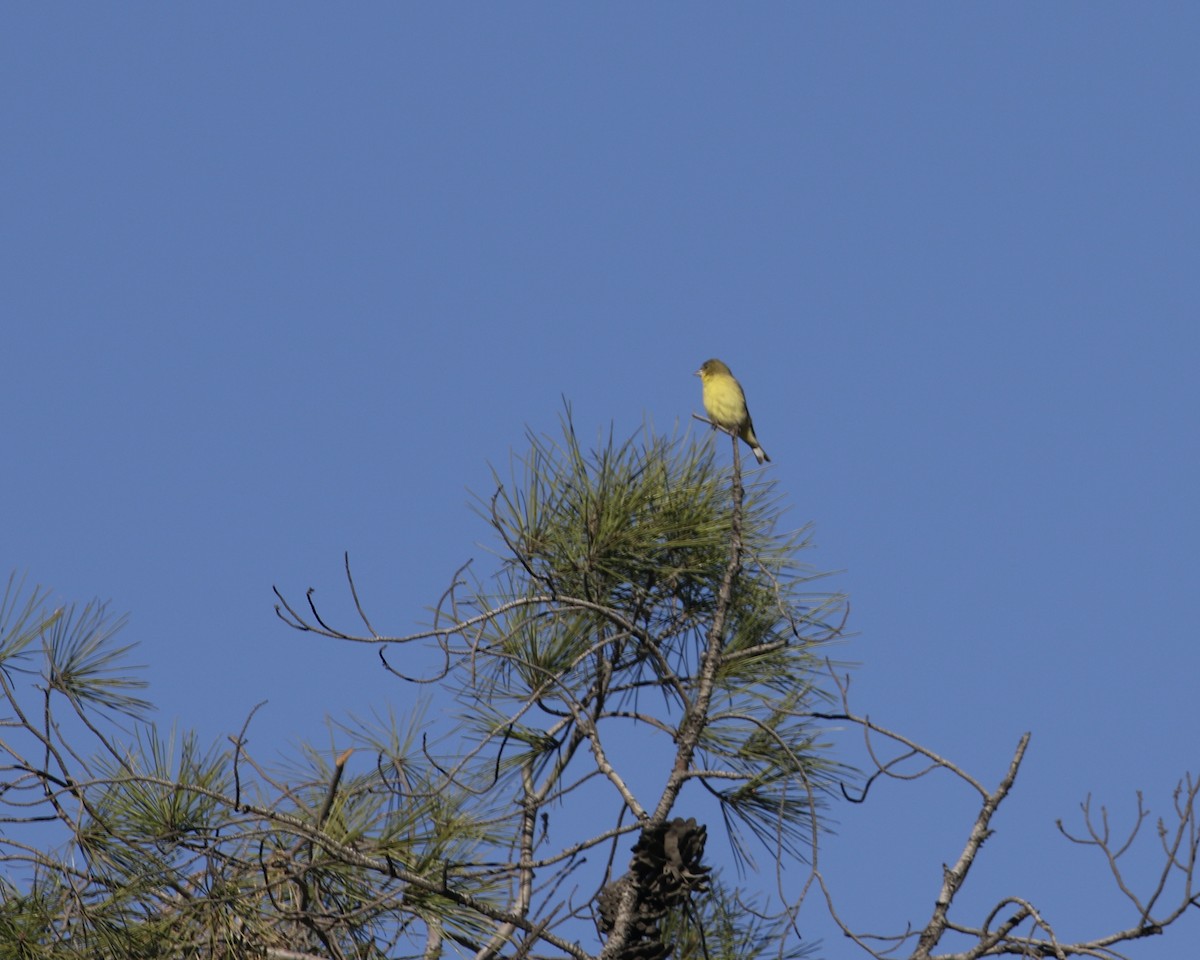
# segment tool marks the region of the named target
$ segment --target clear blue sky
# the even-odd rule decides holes
[[[747,387],[756,424],[795,523],[815,522],[818,563],[851,595],[856,704],[996,783],[1022,731],[1034,731],[1028,762],[963,897],[973,904],[1024,894],[1070,938],[1131,921],[1094,856],[1057,838],[1054,828],[1090,790],[1125,824],[1140,787],[1154,813],[1167,813],[1174,779],[1200,763],[1196,740],[1200,317],[1200,6],[1163,4],[567,5],[264,4],[8,6],[0,19],[3,140],[1,561],[70,600],[100,596],[126,612],[162,716],[221,738],[262,698],[270,701],[252,729],[257,752],[270,756],[303,739],[327,743],[323,718],[412,698],[378,671],[373,652],[297,635],[274,620],[271,584],[344,608],[340,555],[349,549],[375,621],[400,634],[422,622],[456,567],[473,555],[486,571],[488,532],[469,507],[529,428],[553,431],[565,396],[582,435],[686,423],[700,403],[693,371],[709,355],[724,358]],[[885,783],[866,807],[842,807],[824,859],[855,923],[879,932],[923,919],[975,813],[972,796],[945,779],[913,787]],[[1177,957],[1200,936],[1195,916],[1170,939],[1134,945],[1136,959]],[[814,903],[807,928],[828,935]]]

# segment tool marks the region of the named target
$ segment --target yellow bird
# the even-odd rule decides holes
[[[695,374],[702,380],[702,398],[704,407],[710,419],[714,424],[744,440],[750,447],[759,464],[770,460],[758,442],[742,388],[726,364],[717,359],[708,359]]]

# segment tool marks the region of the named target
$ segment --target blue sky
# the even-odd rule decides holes
[[[724,358],[746,386],[759,434],[796,525],[815,523],[815,562],[851,597],[856,705],[997,783],[1023,730],[1034,732],[1028,761],[963,896],[981,907],[1007,894],[1027,895],[1069,937],[1131,922],[1098,859],[1058,838],[1054,827],[1091,791],[1118,819],[1131,817],[1136,788],[1163,814],[1176,778],[1196,766],[1196,628],[1200,255],[1200,8],[1190,4],[790,5],[262,5],[11,6],[0,30],[4,179],[0,409],[4,410],[0,571],[21,570],[65,601],[100,596],[126,612],[161,715],[221,738],[266,698],[252,733],[260,755],[327,738],[323,719],[412,697],[379,672],[373,653],[291,633],[274,619],[271,584],[344,608],[340,557],[349,550],[374,619],[396,634],[417,626],[465,558],[487,566],[487,529],[469,506],[531,429],[553,432],[565,396],[581,434],[686,427],[700,397],[692,371],[709,355]],[[878,932],[923,919],[976,811],[968,793],[946,780],[913,786],[883,784],[867,806],[838,809],[839,831],[822,854],[855,922]],[[1200,933],[1195,916],[1164,941],[1135,944],[1131,958],[1173,957]],[[809,929],[828,937],[814,904]]]

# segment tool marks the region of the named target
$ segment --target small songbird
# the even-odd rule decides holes
[[[711,421],[721,428],[737,435],[748,444],[760,464],[770,459],[758,442],[742,388],[726,364],[716,358],[705,361],[696,373],[702,379],[702,398],[704,407]]]

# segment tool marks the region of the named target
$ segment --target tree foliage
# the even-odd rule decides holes
[[[782,528],[783,501],[762,472],[745,482],[735,439],[732,466],[721,466],[722,444],[642,433],[627,441],[582,445],[567,416],[559,439],[537,437],[478,510],[496,536],[498,564],[485,575],[457,572],[426,629],[397,636],[378,632],[345,564],[361,629],[330,625],[309,594],[301,604],[279,591],[278,614],[294,629],[378,647],[382,666],[401,684],[437,692],[430,700],[454,719],[442,725],[421,711],[341,724],[337,757],[311,750],[284,776],[247,750],[246,724],[226,744],[203,748],[192,734],[156,731],[115,634],[122,624],[99,605],[48,611],[46,594],[11,583],[0,611],[0,684],[10,714],[3,740],[0,959],[30,957],[520,958],[799,957],[813,948],[801,938],[800,907],[815,890],[839,916],[818,864],[822,831],[831,803],[865,798],[877,779],[947,769],[980,793],[981,811],[958,863],[947,869],[932,918],[889,940],[842,929],[869,954],[970,957],[1009,954],[1113,956],[1114,945],[1162,930],[1194,902],[1196,786],[1188,780],[1177,797],[1177,825],[1165,829],[1166,875],[1185,878],[1184,897],[1167,905],[1163,887],[1139,902],[1138,922],[1104,937],[1064,945],[1030,903],[1008,900],[976,926],[950,920],[950,910],[1020,766],[1028,740],[1024,737],[1000,786],[991,790],[946,759],[851,710],[846,679],[830,658],[847,610],[842,596],[820,589],[820,574],[803,563],[808,533]],[[874,745],[864,780],[839,763],[823,731],[832,723],[859,726]],[[734,852],[740,884],[713,870],[705,848],[716,838]],[[1087,841],[1112,858],[1108,838],[1093,831]],[[789,878],[764,889],[758,876]],[[945,953],[950,936],[968,945]]]

